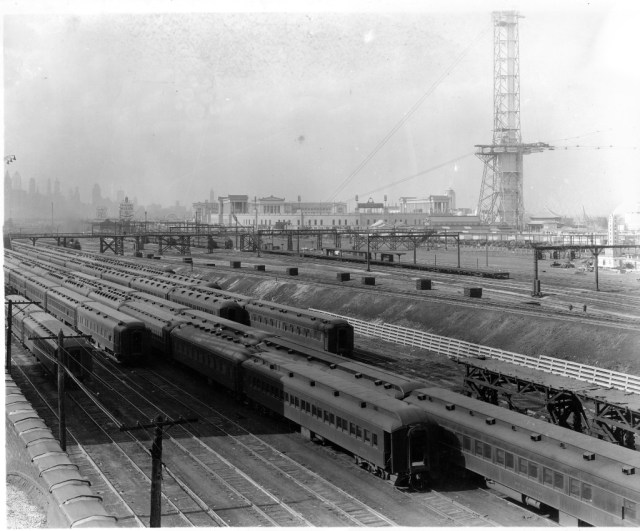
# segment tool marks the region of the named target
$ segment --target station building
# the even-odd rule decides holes
[[[455,209],[455,194],[453,190],[449,190],[443,195],[431,195],[423,199],[410,197],[401,198],[399,204],[389,204],[385,202],[375,202],[372,198],[365,202],[358,202],[354,211],[349,212],[347,202],[303,202],[300,197],[293,201],[274,196],[250,199],[249,195],[231,195],[208,201],[193,203],[195,221],[212,224],[235,225],[265,229],[294,229],[298,227],[323,229],[330,228],[363,228],[378,224],[403,228],[430,228],[457,231],[471,230],[479,226],[479,217],[471,214],[469,209],[459,210]]]

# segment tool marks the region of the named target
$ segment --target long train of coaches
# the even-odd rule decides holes
[[[191,308],[178,313],[175,308],[161,305],[129,303],[140,315],[149,314],[157,321],[154,348],[164,355],[191,368],[235,395],[294,422],[309,437],[329,441],[351,452],[362,467],[401,486],[408,485],[420,488],[448,473],[450,465],[458,465],[483,476],[496,488],[525,503],[554,507],[570,524],[585,523],[601,526],[640,526],[639,504],[640,500],[640,453],[439,388],[425,388],[422,383],[273,335]]]
[[[110,264],[108,268],[97,267],[95,259],[54,254],[49,250],[21,245],[19,251],[37,260],[38,273],[51,281],[61,283],[61,273],[43,269],[43,261],[64,269],[76,271],[76,275],[92,275],[103,282],[111,283],[111,290],[117,285],[123,290],[131,290],[151,295],[195,309],[213,313],[222,317],[259,328],[307,344],[314,344],[326,351],[349,356],[353,349],[354,336],[353,327],[343,319],[328,318],[318,313],[271,302],[264,301],[219,289],[217,283],[197,280],[152,268],[147,270]]]

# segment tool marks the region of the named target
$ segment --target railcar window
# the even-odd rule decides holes
[[[324,413],[324,419],[323,417],[324,422],[329,422],[329,414],[327,410],[324,410],[323,415]]]
[[[299,398],[297,397],[295,397],[295,407],[298,408],[299,408]]]
[[[308,401],[305,408],[307,413],[310,413],[311,407],[310,409],[310,404]]]
[[[593,497],[592,494],[592,487],[591,485],[586,483],[582,483],[581,495],[583,500],[586,501],[591,502]]]
[[[467,436],[463,436],[463,450],[465,450],[469,452],[471,451],[471,439]]]
[[[484,446],[483,455],[485,459],[490,460],[492,459],[492,449],[491,445],[485,443]]]
[[[371,440],[370,438],[370,434],[369,430],[365,429],[364,430],[364,439],[365,443],[370,444]]]
[[[532,462],[528,462],[528,473],[529,477],[537,480],[538,478],[538,465]]]
[[[513,454],[509,452],[505,452],[505,464],[506,468],[513,470],[515,469],[515,459]]]
[[[362,430],[360,426],[356,426],[356,438],[358,439],[362,439]]]
[[[317,410],[315,405],[312,405],[312,416],[316,416],[317,414]]]
[[[505,464],[505,454],[504,450],[496,448],[496,463],[502,466],[506,465]]]
[[[336,416],[336,428],[340,430],[342,429],[342,418],[338,416]]]
[[[527,475],[528,469],[528,462],[527,460],[523,458],[519,458],[518,461],[518,472],[523,475]]]
[[[570,493],[572,497],[573,496],[577,498],[580,498],[580,483],[577,479],[571,478],[569,480],[570,489]]]
[[[329,418],[329,423],[332,425],[334,425],[334,414],[332,413],[330,413]]]
[[[372,433],[372,444],[374,447],[378,447],[378,437],[376,433]]]
[[[553,486],[553,472],[550,468],[543,467],[543,484]]]
[[[475,455],[480,456],[484,455],[483,454],[483,444],[481,441],[475,440],[474,443],[474,451]]]
[[[353,423],[350,423],[350,435],[355,436],[355,431],[356,433],[355,426]]]

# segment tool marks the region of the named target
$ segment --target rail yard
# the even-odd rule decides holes
[[[28,324],[46,309],[80,331],[70,314],[57,307],[63,301],[86,319],[84,333],[99,331],[88,316],[122,329],[121,336],[138,321],[147,326],[145,356],[139,360],[132,341],[98,341],[94,333],[91,362],[76,356],[78,383],[66,389],[66,451],[118,527],[150,525],[149,492],[154,475],[149,450],[153,445],[154,421],[180,421],[163,432],[161,515],[163,526],[541,526],[562,524],[637,525],[636,506],[640,489],[635,471],[640,465],[632,430],[624,431],[625,448],[542,420],[540,397],[525,397],[520,413],[509,411],[502,400],[489,404],[467,396],[463,367],[446,357],[357,334],[345,327],[346,321],[308,312],[308,306],[364,319],[376,317],[415,327],[397,309],[405,305],[429,318],[429,305],[457,315],[461,323],[470,323],[468,315],[481,314],[499,327],[501,313],[548,327],[569,325],[597,328],[600,333],[638,338],[638,290],[631,275],[605,278],[607,287],[595,293],[581,274],[547,268],[543,298],[532,300],[525,258],[495,254],[510,274],[509,279],[470,279],[430,272],[433,290],[415,291],[416,271],[325,260],[308,256],[258,255],[231,251],[193,253],[187,262],[182,256],[163,255],[160,259],[109,257],[96,253],[88,243],[83,251],[17,244],[5,256],[5,281],[13,303],[12,377],[55,437],[59,440],[59,403],[55,378],[41,369],[47,357],[36,350]],[[509,345],[513,351],[527,350],[525,328]],[[482,285],[482,298],[465,297],[464,287]],[[395,318],[374,306],[372,295],[396,313]],[[628,361],[609,355],[610,367],[618,369]],[[457,474],[444,474],[437,463],[456,466]],[[357,282],[366,276],[375,276],[374,285]],[[585,360],[597,359],[593,348]],[[439,402],[449,414],[438,414]]]

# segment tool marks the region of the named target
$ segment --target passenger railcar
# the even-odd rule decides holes
[[[218,316],[210,313],[192,309],[187,309],[179,315],[191,323],[202,325],[209,325],[213,327],[217,333],[231,337],[246,345],[256,345],[274,337],[273,334],[227,319]]]
[[[220,317],[246,325],[250,325],[249,315],[246,310],[231,297],[224,295],[220,295],[211,290],[193,290],[188,287],[177,287],[169,292],[167,298],[176,303],[183,304],[193,309],[211,313]]]
[[[238,399],[242,396],[243,385],[242,370],[242,362],[247,360],[250,347],[229,340],[217,335],[212,331],[202,329],[189,323],[185,323],[174,328],[171,334],[172,342],[173,359],[178,362],[194,369],[200,374],[204,375],[208,380],[231,391]]]
[[[273,348],[286,353],[291,359],[313,361],[317,362],[338,372],[343,373],[345,378],[360,380],[359,384],[378,389],[381,393],[401,399],[409,395],[413,390],[424,387],[424,383],[411,378],[360,362],[351,360],[340,355],[320,350],[317,348],[305,346],[283,338],[272,336],[264,340],[265,347]]]
[[[77,310],[78,331],[91,335],[94,342],[117,361],[123,363],[130,363],[144,360],[147,353],[147,332],[143,322],[101,303],[92,301],[80,305]]]
[[[640,453],[582,434],[443,389],[425,388],[414,391],[406,400],[428,414],[442,429],[441,438],[442,463],[455,463],[485,477],[492,486],[523,502],[534,504],[540,503],[559,510],[561,524],[576,525],[583,523],[598,526],[640,526]]]
[[[5,297],[5,301],[11,301],[16,304],[12,306],[11,318],[12,332],[24,345],[24,318],[34,312],[42,312],[44,308],[42,308],[25,297],[21,295],[9,295]],[[5,304],[5,320],[8,321],[8,304]]]
[[[278,359],[266,354],[261,354],[243,363],[245,374],[245,394],[252,400],[300,425],[304,435],[330,441],[351,452],[362,467],[383,478],[393,480],[397,486],[412,486],[422,488],[428,481],[432,466],[429,454],[433,443],[431,437],[434,427],[428,416],[418,408],[402,401],[362,386],[355,380],[349,384],[337,373],[295,363],[280,363]]]
[[[144,292],[134,291],[129,294],[131,300],[141,301],[157,307],[165,309],[177,315],[190,308],[191,307],[175,302],[153,295]]]
[[[93,300],[66,287],[60,286],[51,289],[47,291],[45,303],[45,309],[61,321],[77,329],[77,308],[82,304]]]
[[[83,338],[78,338],[73,330],[46,312],[33,312],[23,319],[24,335],[24,342],[27,347],[49,373],[55,376],[57,375],[57,366],[56,362],[58,345],[57,339],[50,339],[57,336],[61,330],[64,336],[71,336],[64,339],[63,346],[62,363],[78,378],[82,380],[90,376],[92,372],[92,348],[89,342]]]
[[[119,306],[119,311],[143,322],[147,331],[148,346],[151,351],[158,353],[169,358],[173,358],[171,335],[171,331],[177,326],[187,321],[186,318],[175,314],[166,309],[141,301],[135,301],[129,300]]]
[[[50,289],[61,286],[60,284],[36,275],[34,275],[27,278],[25,282],[25,296],[30,300],[40,305],[44,308],[46,308],[46,294]]]
[[[250,317],[251,325],[272,332],[277,335],[310,345],[314,344],[327,351],[347,356],[353,352],[354,336],[353,328],[346,320],[334,318],[328,318],[322,314],[279,304],[260,300],[251,300],[244,306]]]

